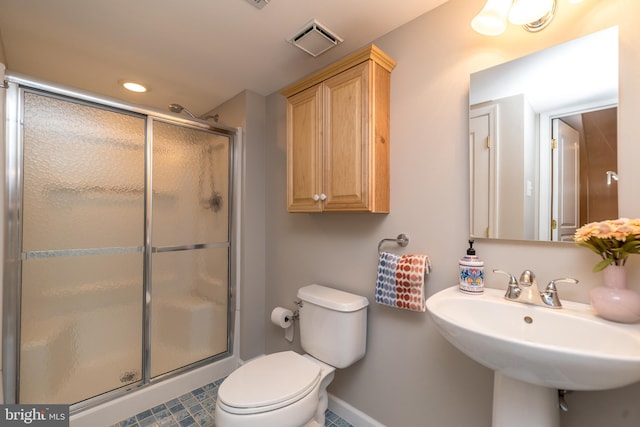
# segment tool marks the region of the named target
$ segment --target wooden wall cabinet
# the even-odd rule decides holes
[[[373,44],[280,91],[287,99],[287,211],[292,212],[366,212],[389,213],[389,151],[390,74],[396,63]]]

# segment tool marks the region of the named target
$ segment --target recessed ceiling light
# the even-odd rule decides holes
[[[119,84],[120,84],[126,89],[130,91],[141,93],[147,92],[151,89],[142,84],[126,80],[119,80]]]

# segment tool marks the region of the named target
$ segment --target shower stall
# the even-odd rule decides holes
[[[234,269],[232,227],[234,144],[236,131],[197,120],[186,119],[15,76],[8,76],[5,108],[6,122],[4,207],[3,388],[6,403],[70,404],[73,413],[228,357],[232,350]]]

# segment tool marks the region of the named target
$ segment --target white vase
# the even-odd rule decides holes
[[[595,288],[590,291],[590,301],[592,306],[598,315],[603,318],[609,320],[622,323],[633,323],[640,322],[640,293],[627,288],[627,272],[624,266],[610,265],[603,270],[604,280],[604,285]]]

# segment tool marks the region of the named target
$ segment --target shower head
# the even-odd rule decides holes
[[[175,103],[171,103],[173,104],[169,104],[168,108],[171,112],[178,113],[184,112],[188,114],[191,118],[196,119],[196,117],[193,113],[183,106],[179,104]]]

